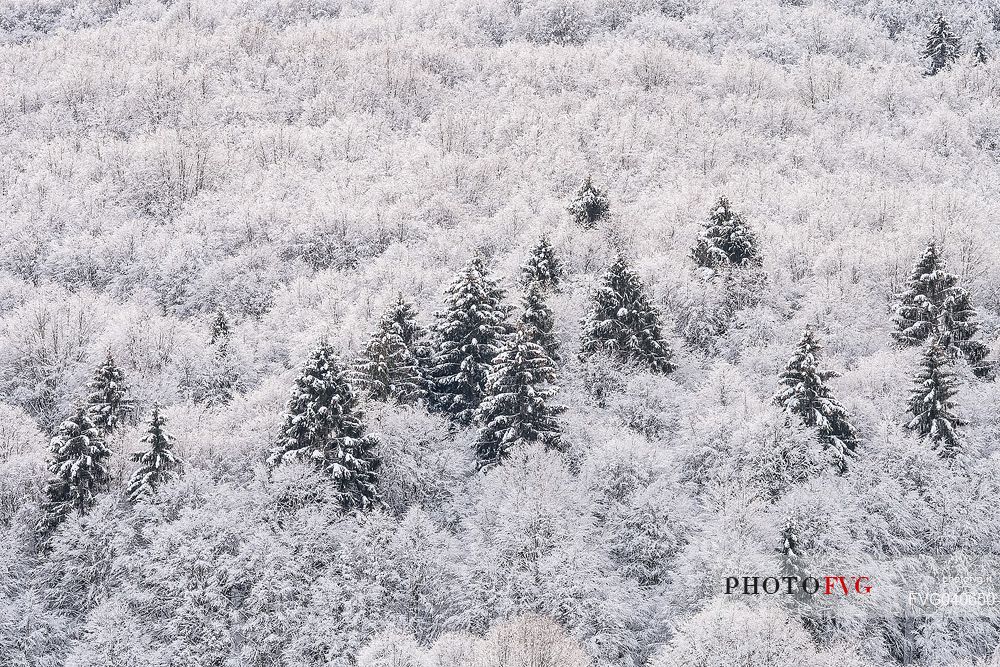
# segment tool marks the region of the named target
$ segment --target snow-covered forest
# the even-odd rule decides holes
[[[0,18],[0,666],[492,667],[981,666],[1000,661],[1000,411],[1000,1],[947,0],[5,0]],[[869,577],[835,594],[726,592],[729,579]]]

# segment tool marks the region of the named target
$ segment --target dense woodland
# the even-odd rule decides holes
[[[1000,59],[1000,3],[922,0],[260,0],[8,0],[0,8],[0,666],[454,667],[987,665],[1000,654],[1000,606],[904,606],[911,591],[1000,593],[993,566],[1000,541],[1000,345]],[[867,575],[874,582],[871,596],[725,595],[727,576]]]

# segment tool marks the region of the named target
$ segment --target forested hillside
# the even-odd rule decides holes
[[[999,654],[1000,405],[1000,3],[982,1],[879,0],[7,0],[0,16],[0,666],[652,667],[986,665]],[[725,590],[730,577],[869,577],[869,594],[758,594]],[[983,604],[926,604],[926,593],[972,595]]]

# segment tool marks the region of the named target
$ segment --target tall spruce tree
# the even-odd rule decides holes
[[[87,385],[90,391],[88,398],[88,407],[92,421],[105,435],[114,431],[121,422],[128,414],[131,408],[131,403],[127,398],[128,388],[123,373],[116,363],[109,348],[104,361],[97,369],[94,377]]]
[[[487,373],[501,344],[511,331],[507,319],[509,310],[502,302],[504,294],[495,281],[488,277],[482,259],[477,257],[468,264],[447,291],[445,312],[438,314],[438,320],[434,328],[438,340],[429,365],[428,379],[431,407],[450,415],[457,423],[466,424],[471,422],[480,403],[486,392]]]
[[[907,428],[914,430],[923,438],[930,440],[932,448],[943,458],[953,458],[961,449],[957,428],[963,424],[954,412],[953,398],[957,392],[957,384],[950,367],[950,359],[944,347],[936,341],[932,341],[923,354],[920,369],[915,379],[907,411],[913,416],[906,424]]]
[[[309,461],[318,469],[328,473],[335,482],[342,506],[347,510],[368,508],[378,500],[376,485],[380,461],[375,451],[376,441],[365,433],[364,416],[352,387],[331,346],[324,339],[315,349],[297,380],[286,409],[286,418],[268,462],[273,466],[292,460]]]
[[[985,360],[988,350],[984,344],[974,339],[979,327],[968,291],[960,287],[958,277],[948,271],[935,242],[931,241],[915,265],[901,298],[895,319],[897,331],[892,335],[901,346],[914,346],[931,339],[937,340],[949,355],[963,357],[970,363],[976,375],[983,376],[989,373],[990,367]]]
[[[558,287],[563,275],[563,269],[547,237],[543,235],[536,246],[532,250],[528,259],[522,269],[522,281],[526,286],[537,282],[542,289],[550,289]]]
[[[610,212],[610,203],[606,193],[593,185],[591,178],[588,174],[568,208],[574,222],[586,229],[592,229]]]
[[[108,463],[111,453],[105,444],[101,430],[94,424],[86,407],[80,406],[73,415],[61,424],[57,434],[50,442],[50,459],[47,468],[52,475],[44,490],[45,497],[42,504],[44,514],[37,527],[44,533],[53,529],[74,511],[83,516],[94,503],[97,494],[106,488],[110,480]]]
[[[797,522],[791,517],[786,517],[781,534],[781,545],[777,550],[781,557],[781,571],[783,576],[803,576],[804,572]]]
[[[841,472],[846,471],[848,462],[856,448],[858,440],[845,409],[831,394],[827,381],[837,375],[833,371],[819,369],[819,358],[821,349],[815,332],[808,326],[780,378],[781,388],[775,396],[774,401],[788,412],[799,417],[805,426],[816,428],[821,442],[832,452],[836,465]]]
[[[971,53],[971,58],[973,66],[985,64],[988,62],[990,54],[988,50],[981,39],[975,42],[973,49]]]
[[[691,253],[693,258],[699,267],[718,268],[730,265],[741,267],[760,267],[762,263],[756,235],[741,216],[732,210],[729,202],[725,197],[721,197],[711,211],[708,219]]]
[[[540,345],[553,362],[559,361],[560,357],[558,352],[560,345],[554,330],[554,317],[552,312],[546,304],[541,285],[537,282],[531,282],[527,287],[523,302],[521,322],[532,341]]]
[[[560,431],[555,418],[560,409],[547,403],[557,390],[551,384],[555,379],[555,367],[543,348],[533,341],[525,327],[520,327],[514,336],[503,344],[495,358],[488,379],[488,396],[484,398],[477,412],[478,419],[483,425],[475,445],[478,469],[486,469],[503,461],[515,447],[529,443],[541,442],[548,448],[561,449]]]
[[[380,320],[355,368],[355,378],[357,386],[371,398],[380,401],[392,400],[402,403],[411,403],[421,398],[424,394],[424,382],[417,360],[403,338],[403,326],[396,320],[397,310],[393,306]]]
[[[132,475],[126,491],[126,498],[133,503],[153,495],[159,487],[175,478],[181,465],[181,461],[173,452],[174,437],[165,431],[165,419],[161,414],[158,404],[153,409],[147,430],[141,441],[145,446],[144,450],[132,454],[131,460],[141,465]]]
[[[668,373],[675,369],[671,360],[673,353],[663,336],[659,313],[650,302],[641,279],[628,265],[624,259],[619,258],[611,267],[594,295],[592,308],[583,322],[584,326],[582,356],[587,357],[598,352],[607,353],[623,361],[638,363],[657,373]]]
[[[428,331],[418,323],[416,310],[412,303],[406,300],[403,295],[399,294],[396,300],[385,314],[382,322],[391,322],[395,330],[409,350],[422,374],[425,375],[432,350],[429,340]]]
[[[228,341],[231,335],[231,329],[229,321],[224,311],[220,310],[212,322],[210,344],[215,345],[221,341]]]
[[[959,58],[960,44],[958,37],[953,33],[948,23],[942,14],[938,14],[934,20],[926,41],[925,47],[922,53],[923,57],[928,60],[927,75],[934,75],[947,68]]]

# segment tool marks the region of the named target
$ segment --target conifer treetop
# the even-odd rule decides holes
[[[436,347],[428,365],[428,380],[432,407],[444,412],[460,423],[466,424],[472,421],[476,409],[484,396],[487,372],[500,345],[510,332],[510,326],[507,321],[510,309],[503,303],[504,293],[496,282],[487,276],[483,259],[477,255],[462,271],[446,291],[446,310],[439,314],[434,329],[436,336]]]
[[[177,471],[183,463],[173,452],[174,437],[165,431],[165,421],[159,405],[154,405],[147,430],[141,441],[147,447],[143,450],[132,454],[131,460],[141,465],[133,474],[126,490],[126,498],[133,503],[154,494],[159,487],[177,476]]]
[[[210,344],[214,344],[228,341],[231,334],[231,328],[229,320],[224,311],[219,310],[215,318],[212,323]]]
[[[275,446],[269,459],[271,466],[292,460],[308,461],[331,476],[338,486],[340,498],[345,509],[366,508],[377,502],[376,475],[380,462],[375,452],[376,441],[365,433],[364,416],[357,397],[332,347],[323,339],[312,353],[296,382],[286,409],[286,417]]]
[[[896,331],[891,335],[900,346],[913,346],[935,339],[951,357],[964,357],[972,366],[974,373],[979,376],[988,375],[992,367],[985,360],[988,350],[984,344],[974,338],[978,332],[977,316],[968,291],[960,286],[958,276],[949,272],[936,243],[931,240],[916,263],[902,293],[895,318]]]
[[[587,357],[597,352],[607,353],[624,361],[639,363],[658,373],[668,373],[675,369],[671,360],[673,353],[663,336],[659,313],[650,302],[642,279],[630,268],[625,258],[619,257],[610,268],[593,296],[593,305],[583,323],[584,331],[582,355]]]
[[[833,371],[821,369],[819,361],[821,349],[816,332],[811,326],[807,326],[789,361],[779,379],[781,387],[774,397],[774,402],[801,419],[804,426],[816,428],[821,442],[832,451],[837,467],[842,472],[846,470],[849,459],[856,449],[858,438],[845,409],[832,395],[826,381],[837,376]]]
[[[958,38],[953,32],[943,14],[938,13],[933,20],[922,55],[928,60],[927,75],[934,75],[947,68],[959,58],[960,42]]]
[[[563,269],[546,235],[542,235],[539,241],[532,249],[521,271],[522,282],[527,285],[537,282],[541,288],[546,289],[557,288],[562,279]]]
[[[758,248],[758,240],[754,232],[740,215],[733,211],[727,197],[721,197],[710,211],[709,217],[691,253],[692,257],[699,267],[715,269],[728,266],[745,267],[759,267],[763,264]]]
[[[606,193],[594,186],[590,174],[585,179],[568,208],[574,222],[586,229],[592,229],[610,212],[610,203]]]
[[[132,406],[127,398],[129,388],[125,380],[124,373],[118,366],[109,347],[105,359],[98,367],[93,378],[87,385],[90,390],[88,397],[88,407],[94,424],[105,433],[109,433],[117,428]]]
[[[403,403],[413,402],[423,397],[425,385],[417,359],[403,338],[404,333],[412,340],[416,340],[415,323],[407,319],[400,320],[399,316],[406,314],[393,305],[379,322],[356,365],[354,378],[359,388],[373,400],[386,401],[393,400]]]
[[[110,479],[108,463],[111,453],[105,443],[100,429],[94,424],[86,407],[81,404],[72,415],[60,424],[57,435],[50,440],[50,454],[48,469],[52,476],[46,486],[43,507],[45,514],[38,527],[45,532],[52,529],[69,514],[74,511],[83,516],[94,503],[97,493],[106,487]]]
[[[478,410],[478,417],[483,425],[475,447],[478,469],[487,469],[503,461],[514,448],[536,442],[544,443],[547,448],[561,449],[559,428],[555,418],[560,409],[546,403],[555,393],[555,368],[544,349],[532,340],[528,331],[522,326],[500,349],[489,372],[487,397],[483,400]]]

